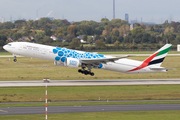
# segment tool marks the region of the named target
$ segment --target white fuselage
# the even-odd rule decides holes
[[[9,52],[14,54],[23,56],[28,57],[36,58],[46,60],[57,62],[59,62],[63,67],[63,61],[58,61],[56,58],[58,53],[55,54],[54,49],[64,49],[63,53],[65,56],[66,57],[72,57],[73,59],[73,55],[70,54],[73,53],[77,55],[76,59],[87,59],[84,54],[87,54],[92,57],[88,59],[101,59],[100,58],[101,55],[93,53],[89,53],[81,51],[74,50],[63,48],[59,48],[51,46],[38,44],[25,42],[13,42],[4,46],[3,48]],[[141,65],[142,63],[143,62],[124,58],[123,58],[124,59],[120,59],[114,62],[108,62],[105,64],[101,64],[103,65],[101,69],[109,70],[118,72],[129,73],[149,73],[162,72],[166,72],[166,70],[150,70],[149,66],[148,66],[138,70],[134,71],[129,71]],[[113,56],[109,56],[103,55],[103,58],[110,58]],[[95,57],[93,58],[93,56],[97,56]],[[150,66],[151,68],[153,65]]]

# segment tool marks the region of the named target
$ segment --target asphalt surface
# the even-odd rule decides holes
[[[115,111],[155,111],[172,110],[180,110],[180,104],[145,104],[141,105],[100,105],[82,106],[49,106],[48,109],[48,113],[72,113],[89,112],[98,112]],[[11,107],[7,108],[3,107],[4,108],[0,108],[0,115],[19,115],[36,114],[45,114],[45,107]]]
[[[50,83],[47,83],[48,86],[85,86],[102,85],[157,85],[174,84],[180,84],[180,79],[121,79],[119,80],[51,80]],[[25,86],[44,86],[47,84],[42,81],[44,80],[39,80],[41,81],[0,81],[0,87],[8,87]]]

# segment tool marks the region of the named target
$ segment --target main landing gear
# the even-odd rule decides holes
[[[88,75],[88,74],[92,76],[94,76],[94,74],[95,73],[91,72],[91,68],[88,67],[88,70],[85,70],[85,67],[82,67],[82,69],[79,69],[78,72],[83,74]]]
[[[94,76],[94,73],[90,71],[86,70],[79,69],[78,72],[86,75],[91,74],[89,75]]]

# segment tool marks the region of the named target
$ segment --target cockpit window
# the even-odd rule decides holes
[[[11,44],[6,44],[9,46],[11,46]]]

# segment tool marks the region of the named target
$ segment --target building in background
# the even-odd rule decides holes
[[[3,16],[1,19],[1,23],[4,23],[5,22],[5,18]]]
[[[177,51],[180,52],[180,45],[177,45]]]
[[[115,0],[113,0],[113,19],[115,19]]]
[[[133,24],[131,24],[130,27],[130,31],[133,30],[135,25]]]
[[[130,24],[139,23],[137,20],[132,20],[131,19]]]
[[[129,24],[129,15],[127,14],[125,14],[125,22],[126,20]]]

